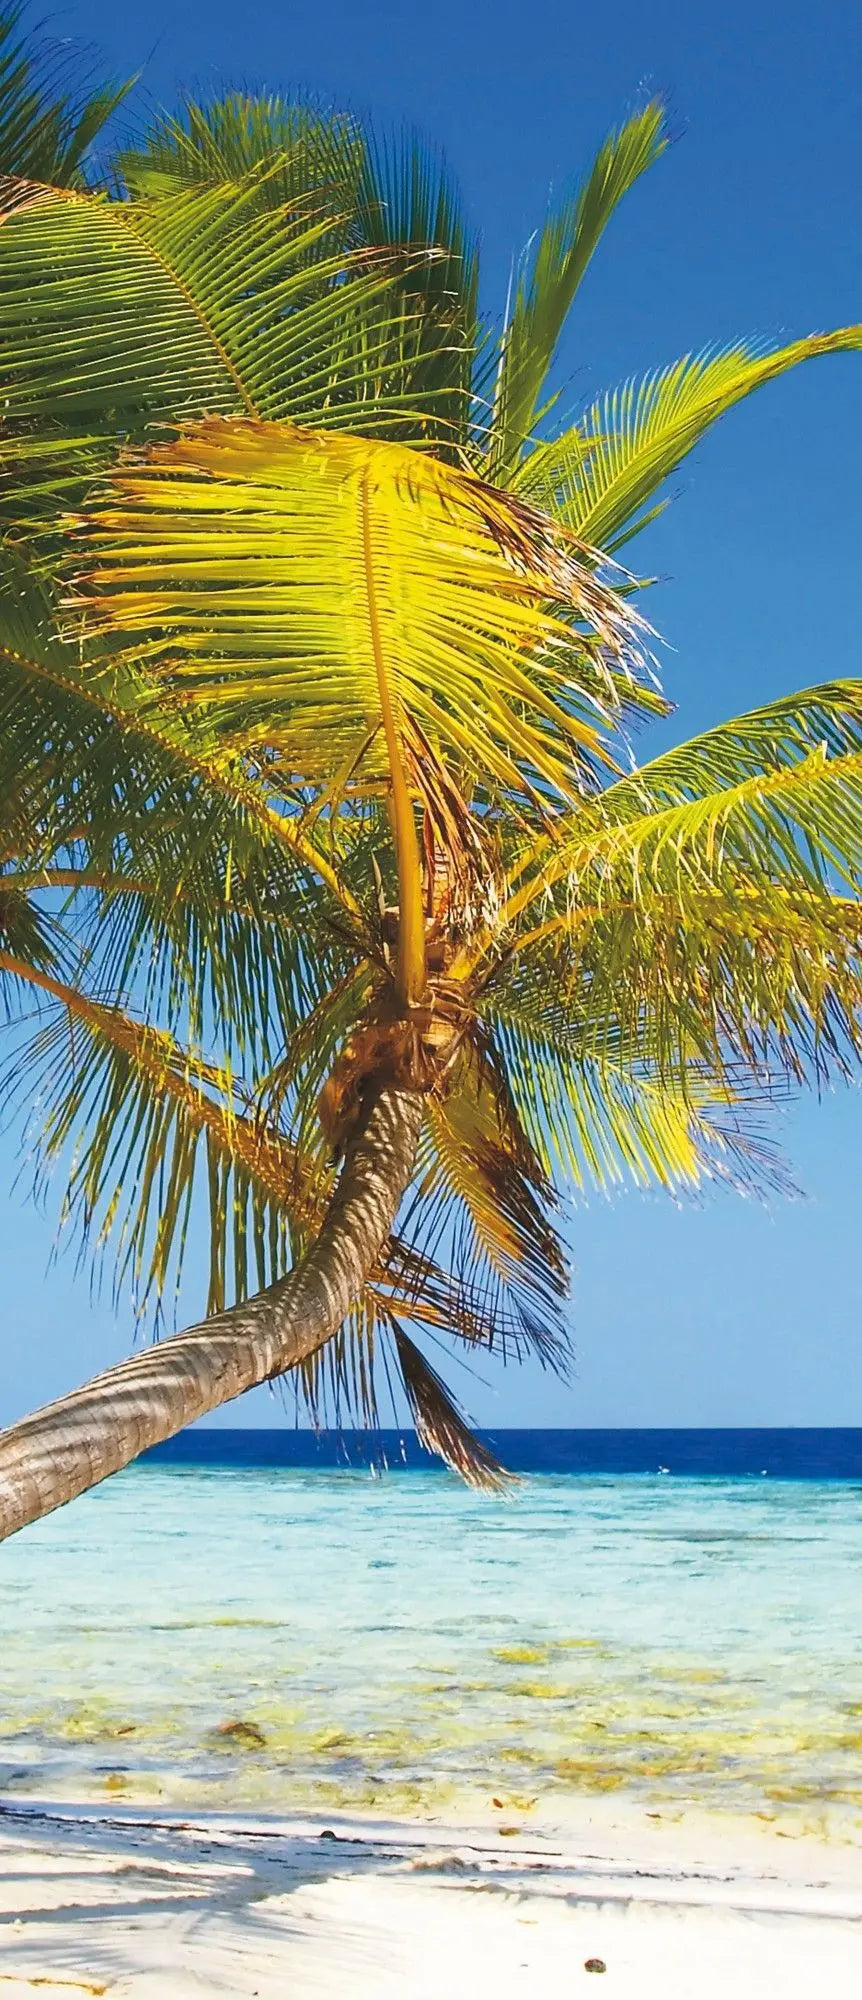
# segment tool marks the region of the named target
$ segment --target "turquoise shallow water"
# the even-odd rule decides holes
[[[0,1549],[0,1782],[7,1794],[143,1799],[190,1807],[441,1809],[466,1794],[520,1809],[528,1800],[616,1791],[642,1800],[862,1820],[862,1492],[857,1485],[714,1479],[528,1477],[506,1501],[473,1495],[444,1475],[409,1471],[372,1480],[367,1473],[147,1465],[134,1469]]]

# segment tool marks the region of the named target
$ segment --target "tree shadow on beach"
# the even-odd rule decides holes
[[[334,1917],[324,1893],[338,1879],[367,1884],[394,1877],[415,1891],[443,1877],[448,1887],[523,1891],[525,1862],[470,1843],[454,1847],[431,1829],[415,1842],[379,1826],[360,1834],[353,1828],[264,1829],[115,1816],[83,1818],[57,1812],[7,1808],[0,1811],[0,1838],[4,1851],[0,1949],[24,1980],[38,1972],[108,1993],[115,1982],[164,1976],[172,1997],[200,1989],[200,1965],[212,1994],[264,1993],[286,1964],[308,1982],[307,1952],[315,1968],[314,1985],[322,1994],[365,1968],[398,1980],[398,1945],[391,1929],[375,1921],[373,1896],[351,1897]],[[527,1865],[543,1874],[551,1858],[537,1856]]]

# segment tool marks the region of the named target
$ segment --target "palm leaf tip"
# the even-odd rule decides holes
[[[723,416],[753,392],[809,360],[862,347],[862,326],[851,325],[823,333],[816,332],[774,350],[742,341],[687,354],[669,366],[629,380],[594,403],[579,426],[548,442],[536,444],[518,469],[518,489],[538,503],[553,508],[579,536],[612,554],[657,516],[669,502],[665,484],[698,443]]]
[[[66,41],[53,42],[38,23],[29,35],[25,29],[26,8],[16,4],[0,8],[0,173],[63,187],[81,184],[87,153],[127,94],[132,84],[96,84],[85,52],[77,51]]]
[[[525,258],[504,334],[494,402],[488,459],[496,472],[514,472],[536,426],[557,397],[548,394],[548,376],[563,328],[587,269],[616,207],[637,181],[663,153],[669,141],[664,103],[654,97],[604,141],[583,184],[550,215],[535,237],[530,254]]]
[[[266,198],[274,204],[315,192],[331,201],[336,192],[342,207],[353,209],[365,150],[362,134],[352,116],[326,111],[310,103],[276,94],[250,96],[240,91],[203,101],[185,98],[177,115],[159,113],[142,138],[120,152],[117,167],[126,186],[137,196],[182,190],[187,187],[237,182],[259,167],[270,169]]]
[[[420,1350],[399,1325],[393,1321],[398,1359],[402,1380],[419,1442],[424,1448],[438,1456],[469,1485],[478,1490],[500,1493],[515,1482],[515,1476],[507,1471],[483,1442],[470,1430],[445,1385]]]

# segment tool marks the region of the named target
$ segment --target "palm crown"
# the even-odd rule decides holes
[[[197,1181],[209,1202],[212,1313],[274,1279],[312,1243],[375,1089],[389,1085],[422,1098],[415,1167],[397,1230],[372,1260],[348,1321],[298,1363],[313,1405],[330,1381],[340,1406],[374,1412],[374,1363],[390,1347],[421,1434],[472,1479],[498,1477],[414,1337],[417,1329],[564,1367],[567,1269],[557,1204],[572,1181],[781,1177],[758,1118],[775,1089],[853,1065],[859,1048],[862,682],[834,681],[773,703],[635,768],[627,749],[629,724],[663,712],[649,631],[616,553],[665,503],[665,481],[713,422],[752,390],[803,359],[860,345],[856,327],[764,352],[735,347],[688,358],[597,400],[576,423],[556,425],[548,371],[580,281],[618,202],[668,143],[662,106],[652,102],[606,141],[583,185],[539,230],[500,329],[479,316],[477,256],[445,178],[418,153],[380,153],[353,121],[239,96],[168,119],[119,160],[116,193],[8,178],[0,234],[0,358],[4,403],[2,755],[6,806],[0,940],[12,1005],[35,992],[47,1010],[8,1066],[7,1091],[39,1083],[39,1136],[47,1159],[74,1148],[68,1202],[87,1230],[119,1232],[120,1265],[145,1301],[180,1268]]]

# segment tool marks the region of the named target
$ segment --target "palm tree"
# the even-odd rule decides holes
[[[208,1319],[141,1352],[0,1438],[0,1533],[12,1533],[243,1389],[296,1368],[313,1400],[325,1377],[367,1413],[388,1341],[422,1437],[478,1484],[503,1475],[468,1430],[414,1332],[565,1365],[566,1257],[555,1210],[571,1181],[781,1177],[758,1119],[776,1090],[853,1067],[859,1049],[862,682],[835,681],[783,699],[634,768],[626,750],[630,721],[666,712],[632,578],[613,566],[618,550],[663,506],[666,480],[711,424],[755,388],[806,358],[860,346],[859,328],[811,337],[767,354],[736,347],[686,359],[598,401],[577,423],[553,426],[547,373],[582,276],[618,201],[667,146],[661,106],[652,103],[607,140],[582,188],[540,229],[498,333],[478,319],[476,257],[444,178],[418,155],[379,155],[353,124],[236,97],[165,121],[121,163],[122,199],[9,182],[0,234],[0,365],[7,414],[2,724],[6,811],[0,966],[14,995],[38,994],[53,1010],[11,1060],[6,1087],[37,1095],[44,1157],[73,1153],[68,1203],[87,1231],[119,1230],[121,1272],[159,1296],[179,1265],[198,1180],[208,1189],[213,1252]]]

